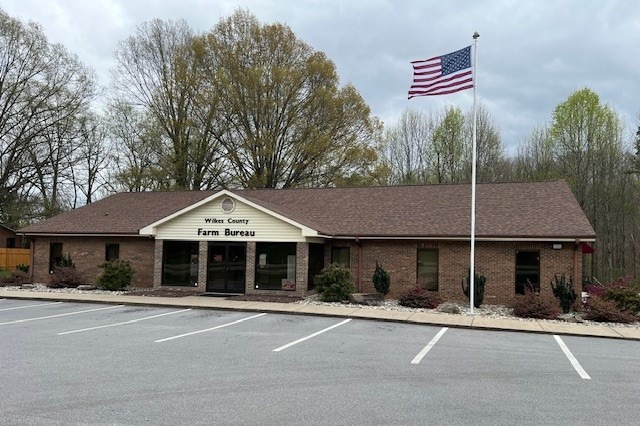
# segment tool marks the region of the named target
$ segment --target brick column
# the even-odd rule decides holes
[[[309,244],[305,242],[298,242],[296,245],[296,293],[303,295],[308,291],[308,277],[309,255]]]
[[[198,289],[206,293],[207,275],[208,249],[208,241],[200,241],[199,244],[198,274],[198,282],[197,280]]]
[[[250,241],[246,243],[246,257],[245,264],[246,262],[245,283],[245,293],[255,293],[254,289],[255,285],[255,274],[256,252],[256,243]]]
[[[163,253],[163,240],[155,239],[154,258],[153,286],[156,288],[161,286],[162,280],[162,275]]]

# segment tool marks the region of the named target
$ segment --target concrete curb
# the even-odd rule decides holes
[[[198,296],[176,297],[132,296],[125,295],[30,292],[22,292],[14,290],[7,290],[0,288],[0,299],[37,300],[108,304],[122,304],[134,306],[161,307],[177,307],[197,309],[210,309],[247,312],[263,312],[287,314],[350,318],[458,328],[535,333],[607,338],[630,340],[640,340],[640,329],[633,328],[556,323],[540,321],[523,321],[515,319],[501,319],[456,315],[450,315],[415,312],[394,311],[347,307],[266,302],[234,301],[225,299]]]

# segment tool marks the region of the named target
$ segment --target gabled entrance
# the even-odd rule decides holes
[[[244,293],[245,289],[246,255],[246,243],[231,243],[209,242],[208,246],[207,275],[206,291],[217,293]]]

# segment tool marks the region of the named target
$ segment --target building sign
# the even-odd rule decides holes
[[[199,227],[196,232],[197,236],[213,236],[236,237],[255,237],[256,233],[255,229],[240,229],[244,226],[248,227],[250,220],[245,218],[234,218],[230,217],[225,219],[211,217],[204,218],[205,227]]]

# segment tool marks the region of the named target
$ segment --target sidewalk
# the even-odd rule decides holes
[[[516,319],[500,319],[469,316],[396,311],[377,309],[283,303],[238,301],[215,297],[194,296],[182,297],[157,297],[102,294],[87,294],[32,292],[0,289],[0,299],[45,300],[113,304],[160,307],[179,307],[201,309],[210,309],[307,315],[313,315],[376,320],[474,329],[514,331],[553,334],[640,340],[640,329],[634,328],[601,326],[567,323],[556,323],[541,321],[523,321]]]

